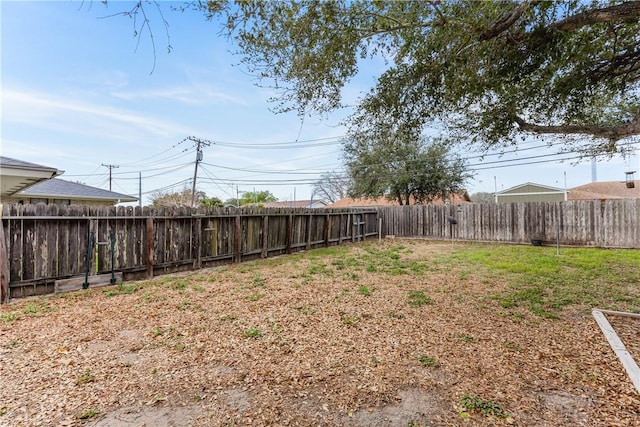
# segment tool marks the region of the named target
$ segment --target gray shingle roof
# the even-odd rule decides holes
[[[19,195],[38,197],[48,197],[96,200],[105,200],[125,202],[137,201],[138,199],[131,196],[86,185],[54,178],[37,184],[29,188],[18,193]]]
[[[24,161],[3,156],[0,156],[0,166],[4,166],[23,169],[42,170],[58,171],[56,170],[58,169],[50,167],[28,162]]]

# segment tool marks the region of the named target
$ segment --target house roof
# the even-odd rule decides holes
[[[316,207],[320,205],[324,206],[327,204],[319,200],[299,200],[297,201],[280,201],[264,203],[263,207],[268,208],[303,208]]]
[[[520,194],[529,187],[532,187],[536,189],[536,191],[525,191],[532,194],[539,193],[564,193],[565,190],[560,188],[529,182],[527,182],[522,184],[511,187],[496,193],[497,195]]]
[[[37,164],[20,160],[7,157],[3,156],[0,156],[0,166],[6,167],[10,167],[22,169],[36,170],[40,170],[57,171],[57,169],[50,167]]]
[[[39,197],[72,199],[97,200],[127,202],[137,201],[137,198],[127,195],[98,188],[79,183],[54,178],[37,184],[26,190],[19,192],[19,195],[27,197]]]
[[[8,197],[37,183],[62,174],[64,172],[54,168],[50,167],[28,162],[3,156],[0,156],[0,197]]]
[[[595,200],[610,199],[633,198],[640,198],[640,180],[635,180],[635,188],[627,188],[626,182],[617,181],[595,182],[575,187],[570,189],[568,195],[568,200]]]
[[[363,207],[386,206],[397,206],[398,202],[395,200],[389,200],[385,197],[373,198],[353,198],[347,197],[327,206],[329,208]],[[465,190],[462,194],[453,195],[451,204],[461,204],[470,203],[470,199],[468,194]],[[443,200],[438,198],[428,204],[437,205],[444,205]]]

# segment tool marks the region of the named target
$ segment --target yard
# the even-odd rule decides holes
[[[591,315],[591,307],[640,312],[640,250],[562,249],[559,257],[552,247],[450,243],[391,239],[323,249],[276,258],[50,297],[22,300],[2,307],[0,326],[0,426],[71,425],[110,426],[208,426],[285,425],[404,426],[493,425],[548,426],[640,426],[640,397]],[[627,318],[609,319],[637,361],[640,357],[640,320]]]

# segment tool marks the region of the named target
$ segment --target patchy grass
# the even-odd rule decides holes
[[[431,298],[425,295],[423,291],[411,291],[408,296],[409,301],[409,305],[413,307],[418,308],[432,303]]]
[[[46,299],[39,299],[31,301],[25,305],[22,309],[22,313],[28,315],[37,316],[56,311],[56,308],[50,304],[50,302]]]
[[[0,321],[3,323],[10,323],[14,321],[18,318],[18,314],[13,312],[8,312],[6,313],[0,313]]]
[[[638,312],[640,308],[640,293],[632,291],[638,286],[638,265],[640,265],[640,250],[613,250],[590,248],[561,248],[560,256],[556,254],[556,248],[509,245],[486,245],[468,244],[450,253],[437,254],[437,263],[455,271],[464,272],[464,280],[469,278],[468,270],[474,271],[473,275],[479,277],[488,284],[496,281],[509,282],[507,287],[494,293],[490,296],[505,309],[521,307],[540,317],[554,319],[567,306],[579,306],[621,309]]]
[[[369,296],[371,295],[371,291],[369,289],[366,285],[361,285],[358,290],[358,293],[365,296]]]
[[[499,404],[492,400],[486,400],[474,394],[467,393],[462,396],[461,402],[461,406],[464,412],[469,413],[477,412],[487,416],[493,416],[499,418],[508,418],[509,416]]]
[[[249,338],[257,338],[261,336],[262,334],[260,329],[253,327],[250,328],[243,332],[244,337]]]
[[[418,360],[423,366],[428,367],[432,367],[436,368],[440,366],[436,359],[430,356],[426,355],[420,355],[419,357],[418,355]]]
[[[134,284],[118,283],[117,287],[108,289],[103,292],[106,297],[111,297],[119,295],[129,295],[135,293],[141,286]]]
[[[96,417],[99,413],[99,411],[94,408],[93,408],[82,411],[78,416],[78,419],[83,420],[87,420]]]
[[[96,379],[95,375],[94,375],[90,369],[87,369],[84,371],[77,377],[76,382],[77,385],[81,385],[94,382]]]

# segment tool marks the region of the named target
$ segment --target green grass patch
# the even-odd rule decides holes
[[[108,289],[103,292],[106,297],[111,297],[119,295],[127,295],[135,293],[140,287],[134,284],[118,283],[117,287]]]
[[[96,417],[99,413],[99,411],[95,409],[92,408],[90,409],[85,410],[78,415],[78,419],[83,420],[87,420]]]
[[[76,382],[77,385],[81,385],[89,383],[94,382],[96,379],[95,375],[92,373],[90,369],[88,369],[83,372],[77,377]]]
[[[170,287],[175,290],[183,290],[187,288],[188,282],[187,280],[178,280],[172,283],[171,283]]]
[[[637,291],[637,267],[640,263],[640,251],[587,248],[562,248],[558,256],[554,247],[537,247],[521,245],[484,245],[473,244],[464,246],[454,252],[436,254],[434,263],[453,271],[461,282],[467,280],[469,270],[482,282],[490,286],[495,283],[508,283],[507,288],[496,291],[491,297],[506,310],[521,307],[540,317],[554,319],[567,306],[584,306],[636,312],[640,310],[640,295]]]
[[[365,296],[370,296],[371,294],[370,290],[369,289],[366,285],[361,285],[358,290],[358,293]]]
[[[464,412],[471,413],[476,412],[488,416],[493,416],[499,418],[508,418],[509,416],[500,405],[492,400],[486,400],[474,394],[465,393],[461,400],[461,406]]]
[[[18,318],[18,314],[13,312],[9,312],[5,313],[1,313],[0,316],[0,321],[3,323],[11,323],[17,319]]]
[[[252,279],[252,283],[253,287],[258,287],[263,288],[265,285],[265,280],[261,274],[258,274]]]
[[[436,359],[430,356],[424,355],[420,355],[419,357],[418,355],[418,360],[423,366],[428,367],[432,367],[436,368],[440,366]]]
[[[244,337],[249,338],[258,338],[261,336],[261,332],[260,329],[253,327],[250,328],[243,332]]]
[[[431,298],[425,295],[423,291],[411,291],[408,297],[409,301],[409,305],[413,307],[418,308],[432,303]]]
[[[252,293],[245,296],[245,300],[249,301],[254,302],[259,300],[265,296],[265,294],[261,293],[257,292],[259,293]]]
[[[34,316],[38,316],[47,313],[56,311],[56,308],[50,304],[50,302],[44,299],[35,300],[29,303],[22,308],[23,314]]]

